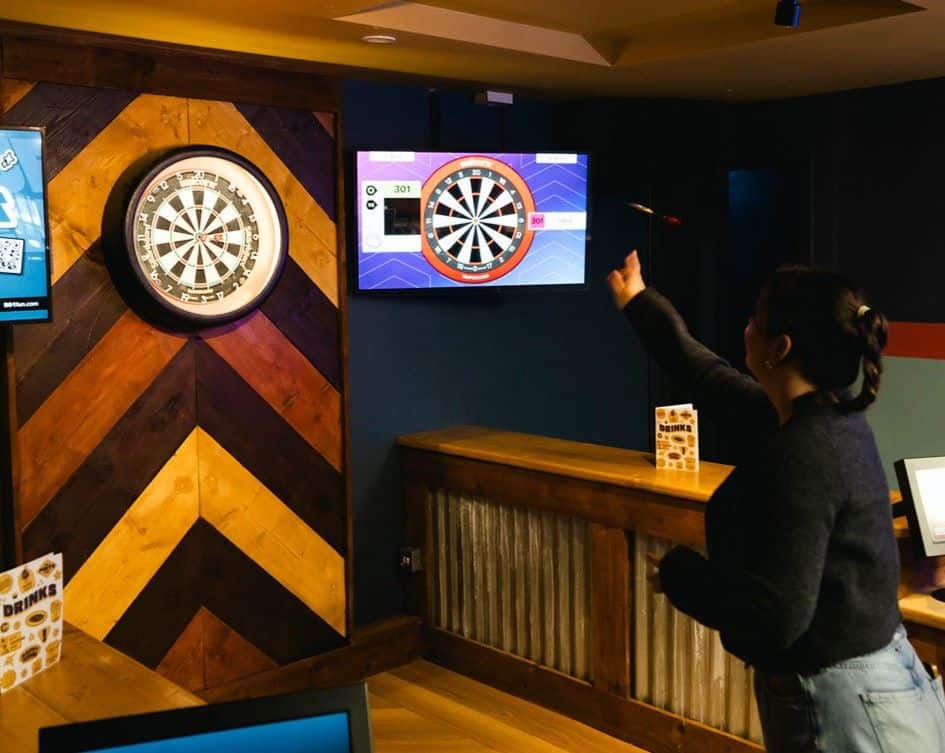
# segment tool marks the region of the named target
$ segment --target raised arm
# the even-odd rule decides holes
[[[693,337],[673,305],[656,291],[644,285],[637,255],[635,251],[626,258],[624,267],[611,273],[607,280],[617,306],[622,309],[638,334],[645,348],[673,381],[690,394],[701,414],[715,421],[723,431],[744,441],[735,443],[752,445],[757,439],[774,431],[778,425],[776,411],[758,383],[732,366]]]

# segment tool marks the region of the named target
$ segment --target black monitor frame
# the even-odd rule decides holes
[[[350,753],[373,753],[366,687],[364,683],[357,685],[217,704],[199,706],[43,728],[39,732],[39,753],[82,753],[86,751],[97,751],[113,747],[147,743],[221,731],[344,712],[349,715]]]
[[[492,149],[470,150],[457,149],[377,146],[360,146],[356,148],[346,148],[343,153],[345,195],[341,197],[345,210],[344,234],[346,251],[347,292],[353,295],[378,298],[467,298],[502,299],[509,295],[520,296],[539,295],[545,292],[565,293],[585,293],[591,288],[591,238],[593,215],[593,183],[595,179],[595,156],[590,150],[553,148],[526,151],[507,149]],[[359,179],[357,167],[357,154],[374,151],[393,152],[419,152],[435,154],[448,154],[459,153],[473,155],[524,154],[576,154],[587,156],[587,178],[585,244],[584,255],[584,281],[580,283],[506,285],[462,285],[428,288],[407,288],[381,289],[360,287],[360,216],[358,206],[358,191]]]
[[[917,483],[916,472],[924,469],[945,468],[945,457],[928,457],[926,458],[909,458],[896,461],[894,465],[897,476],[910,529],[918,553],[924,557],[945,556],[945,541],[938,542],[934,540],[928,522],[921,490]]]
[[[52,241],[50,233],[49,214],[49,180],[47,162],[47,135],[45,126],[21,126],[0,124],[0,131],[39,132],[40,139],[43,194],[43,218],[45,237],[45,275],[47,303],[45,316],[26,319],[0,319],[0,325],[13,325],[17,326],[33,324],[43,324],[53,321],[52,280],[51,276],[52,266]]]

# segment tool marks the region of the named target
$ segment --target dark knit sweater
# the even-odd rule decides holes
[[[762,671],[809,673],[848,658],[875,651],[888,643],[901,619],[897,598],[899,574],[898,551],[892,527],[889,492],[872,432],[863,413],[841,414],[829,398],[814,392],[796,399],[793,417],[779,428],[777,414],[761,387],[694,339],[671,303],[650,287],[627,304],[625,314],[658,364],[691,395],[697,409],[730,435],[739,458],[737,466],[708,502],[705,521],[708,558],[687,547],[676,547],[663,558],[660,568],[661,585],[672,605],[720,633],[725,649]]]

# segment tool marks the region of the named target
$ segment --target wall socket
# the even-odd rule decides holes
[[[410,574],[422,571],[421,552],[420,548],[408,547],[404,547],[400,549],[399,562],[399,567],[402,572]]]

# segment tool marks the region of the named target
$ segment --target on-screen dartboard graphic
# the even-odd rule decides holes
[[[489,157],[467,156],[450,161],[435,171],[423,185],[421,196],[422,218],[422,253],[431,266],[448,278],[465,283],[481,283],[495,280],[507,274],[523,260],[532,242],[533,230],[529,228],[529,217],[535,210],[535,203],[527,184],[517,172],[505,163]]]

